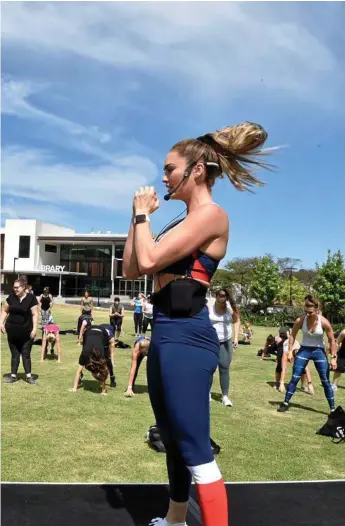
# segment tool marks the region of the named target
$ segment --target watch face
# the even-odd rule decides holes
[[[135,218],[135,222],[138,223],[146,222],[146,215],[144,214],[140,215],[137,215]]]

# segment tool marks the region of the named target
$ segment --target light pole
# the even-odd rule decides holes
[[[291,307],[292,305],[292,274],[293,270],[298,270],[294,267],[287,267],[283,270],[289,272],[289,303]]]

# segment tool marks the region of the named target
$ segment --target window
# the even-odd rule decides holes
[[[55,245],[45,244],[45,252],[53,253],[57,253],[57,246]]]
[[[19,236],[19,250],[18,257],[21,258],[30,258],[30,236]]]
[[[115,258],[118,259],[123,259],[124,245],[122,245],[116,244],[115,249]]]

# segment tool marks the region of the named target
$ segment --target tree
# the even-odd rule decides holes
[[[247,304],[250,298],[250,290],[255,268],[260,258],[258,257],[252,257],[248,258],[235,258],[226,263],[225,267],[229,272],[231,276],[231,280],[234,285],[239,292],[241,297],[241,303],[245,305]]]
[[[282,278],[280,269],[271,256],[266,255],[258,260],[253,272],[253,277],[250,289],[252,297],[256,299],[261,309],[265,309],[273,304],[274,299],[278,296],[282,286]]]
[[[285,257],[283,258],[277,258],[277,264],[282,272],[284,272],[289,269],[294,268],[300,267],[300,266],[302,262],[300,259],[296,258]]]
[[[316,263],[317,275],[314,284],[314,288],[318,298],[321,302],[324,313],[332,323],[335,322],[340,321],[345,308],[345,268],[344,257],[340,250],[333,254],[328,250],[327,260],[324,264],[320,266]]]
[[[212,292],[216,291],[217,289],[224,288],[228,289],[233,290],[233,278],[231,272],[225,269],[218,269],[215,273],[211,281],[210,288]]]
[[[301,269],[296,272],[292,273],[305,287],[309,292],[311,292],[313,288],[314,282],[316,278],[317,272],[315,269]]]
[[[291,288],[291,296],[292,304],[296,306],[303,305],[305,296],[308,292],[305,286],[293,275],[291,279],[287,278],[282,281],[282,285],[276,299],[281,304],[290,305],[290,286]]]

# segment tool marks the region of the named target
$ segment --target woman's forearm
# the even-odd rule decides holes
[[[133,382],[136,368],[137,362],[134,358],[132,361],[132,362],[129,379],[128,384],[128,388],[132,388],[133,386]]]
[[[282,370],[280,378],[280,383],[284,384],[285,382],[286,374],[287,362],[287,358],[286,353],[287,352],[283,353],[281,364],[282,364]]]
[[[241,324],[239,319],[234,325],[234,340],[237,341],[238,341],[239,334],[240,328],[240,326]]]
[[[3,309],[1,313],[1,325],[4,326],[7,318],[8,316],[8,312],[7,312]]]
[[[132,217],[130,227],[123,255],[123,277],[125,278],[134,279],[140,276],[135,246],[135,235],[133,221],[133,215]]]
[[[137,263],[139,271],[139,275],[147,274],[151,274],[155,272],[155,267],[152,255],[155,245],[150,226],[150,223],[147,222],[136,225],[135,229],[134,240],[134,245],[137,259]]]
[[[33,313],[32,317],[33,323],[33,331],[37,332],[38,324],[38,312],[34,312],[36,313]]]

